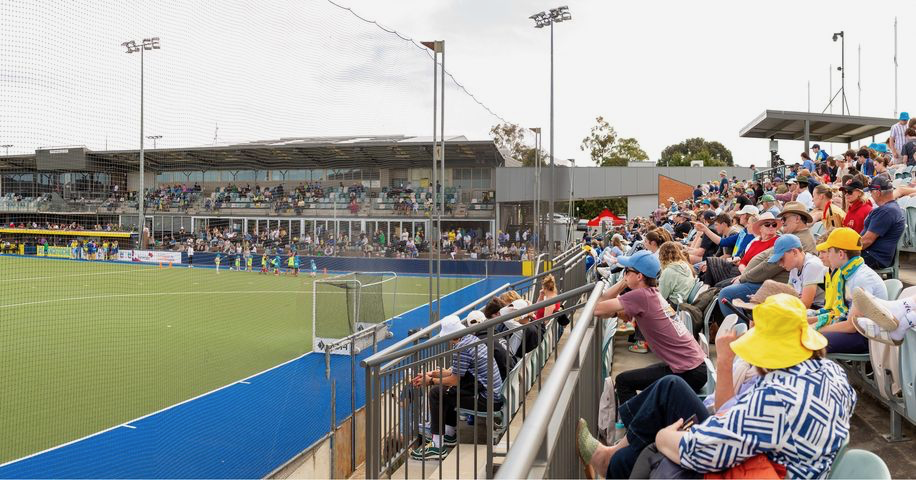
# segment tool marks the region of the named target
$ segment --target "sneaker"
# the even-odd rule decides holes
[[[889,332],[883,329],[875,322],[868,318],[860,317],[853,322],[854,326],[859,333],[865,337],[878,342],[890,345],[898,346],[903,343],[902,340],[898,341],[894,340],[889,336]]]
[[[457,435],[449,435],[445,434],[447,435],[443,435],[443,443],[442,441],[444,447],[452,447],[456,446],[458,442]],[[430,443],[432,442],[433,434],[428,430],[423,430],[423,436],[425,441]]]
[[[870,320],[886,331],[894,331],[899,327],[899,322],[887,308],[871,295],[864,291],[861,287],[857,287],[852,294],[853,302],[860,316]]]
[[[411,458],[418,460],[433,459],[444,458],[447,454],[447,448],[441,447],[437,447],[431,442],[427,442],[424,446],[411,450],[410,453]]]
[[[628,349],[630,352],[642,354],[648,354],[649,350],[647,343],[644,341],[637,341],[637,342],[629,346]]]
[[[635,333],[635,327],[632,322],[625,322],[618,326],[616,331],[616,335],[629,335]]]

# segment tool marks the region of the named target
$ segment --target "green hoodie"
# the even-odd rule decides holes
[[[658,281],[660,295],[671,303],[678,303],[682,301],[686,301],[690,292],[696,281],[692,273],[691,268],[686,262],[680,261],[667,265],[662,271]]]

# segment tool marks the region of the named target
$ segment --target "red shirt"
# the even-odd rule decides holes
[[[772,247],[779,236],[775,236],[768,241],[763,241],[756,239],[749,245],[739,263],[739,265],[743,265],[747,266],[751,259],[758,254]]]
[[[851,228],[861,234],[864,227],[865,218],[866,218],[873,208],[870,202],[859,201],[848,205],[846,215],[843,224],[843,226]]]

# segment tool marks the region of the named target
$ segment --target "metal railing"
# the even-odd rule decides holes
[[[584,281],[584,255],[573,255],[557,267],[512,284],[506,284],[456,312],[459,316],[503,291],[533,289],[540,279],[553,272],[564,287],[558,296],[532,305],[506,316],[497,317],[465,328],[460,332],[443,337],[429,338],[441,322],[432,324],[362,361],[366,374],[366,413],[365,417],[366,461],[366,478],[388,477],[403,465],[404,478],[427,476],[428,468],[439,468],[439,477],[444,476],[439,462],[449,455],[455,455],[453,476],[459,476],[462,449],[470,448],[473,453],[471,464],[475,478],[482,468],[488,478],[494,470],[494,445],[506,451],[513,443],[507,426],[517,411],[524,418],[529,414],[525,397],[529,388],[541,382],[539,372],[554,349],[559,334],[555,320],[562,316],[570,317],[586,304],[580,300],[592,290],[594,285],[574,285],[574,281]],[[460,417],[457,423],[460,442],[453,452],[432,460],[410,461],[408,455],[410,450],[423,444],[421,426],[431,413],[428,408],[430,386],[413,387],[410,380],[416,375],[447,368],[456,349],[449,342],[470,335],[478,336],[477,341],[465,346],[461,350],[486,349],[488,379],[493,377],[495,344],[505,342],[518,333],[522,334],[521,356],[516,367],[507,366],[504,387],[498,392],[487,389],[485,410],[462,409],[458,412],[473,420],[473,428],[465,427]],[[558,303],[571,304],[548,316],[519,325],[504,323],[517,319],[527,319],[538,310]],[[531,327],[538,331],[537,345],[529,345],[523,332]],[[470,394],[471,387],[458,385],[455,393],[459,399]],[[472,398],[476,399],[480,392],[475,382]],[[440,404],[439,418],[443,418]]]
[[[594,310],[605,285],[603,281],[592,285],[591,293],[575,324],[563,349],[557,356],[551,373],[539,393],[538,397],[501,466],[496,473],[495,478],[507,479],[522,478],[577,478],[580,474],[576,450],[576,429],[578,418],[584,418],[592,425],[597,424],[597,414],[603,384],[600,380],[603,331],[603,322],[595,322],[593,316]]]

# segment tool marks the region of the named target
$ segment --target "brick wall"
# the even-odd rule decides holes
[[[663,175],[658,175],[658,203],[668,205],[667,198],[672,197],[679,202],[683,200],[692,199],[694,187],[696,186],[687,184]]]

